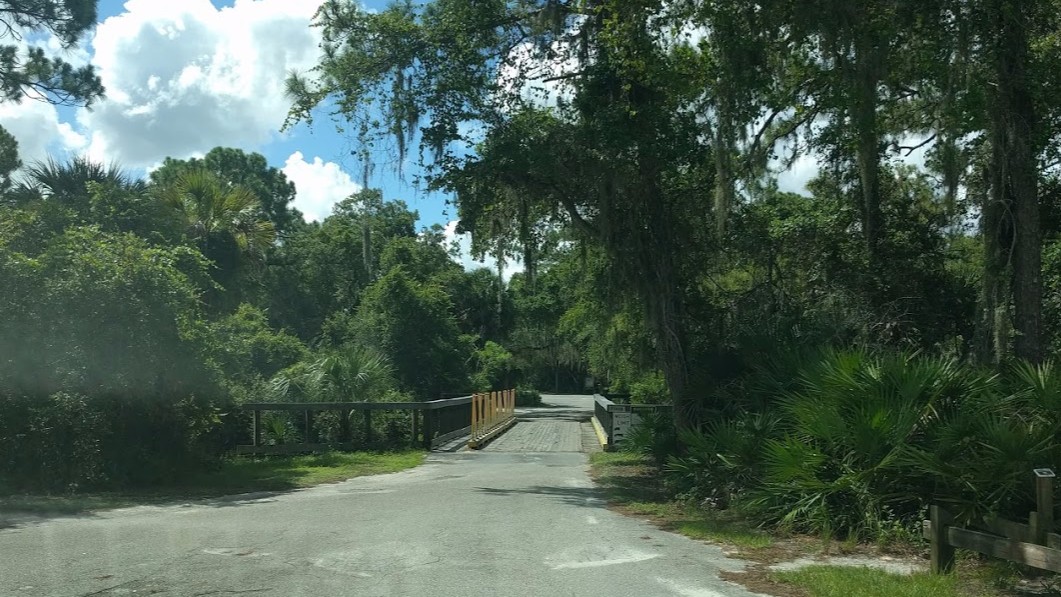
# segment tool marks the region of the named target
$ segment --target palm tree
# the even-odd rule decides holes
[[[208,257],[212,257],[213,247],[226,241],[234,243],[241,253],[255,261],[261,261],[268,247],[275,241],[276,235],[273,224],[264,217],[258,198],[245,187],[238,185],[226,185],[215,175],[205,170],[193,170],[182,175],[175,184],[162,189],[161,197],[177,214],[186,225],[188,235]]]
[[[245,300],[245,293],[250,287],[243,278],[249,273],[253,278],[258,267],[264,264],[267,250],[276,240],[275,227],[264,215],[258,198],[244,186],[226,184],[208,170],[198,169],[185,172],[172,184],[161,187],[158,196],[184,228],[185,234],[214,265],[211,276],[218,287],[207,292],[206,303],[221,311],[231,310]],[[248,272],[247,264],[252,266]]]
[[[91,183],[136,194],[142,194],[147,190],[146,182],[131,177],[116,164],[105,165],[91,160],[85,157],[76,157],[68,162],[61,162],[52,158],[34,163],[26,167],[19,185],[14,189],[12,194],[19,203],[28,203],[37,200],[47,200],[57,202],[81,215],[87,213],[90,207]]]
[[[377,351],[365,347],[345,346],[319,357],[297,372],[287,372],[279,374],[273,379],[273,389],[279,399],[300,397],[310,401],[340,402],[345,401],[378,401],[393,385],[393,368],[388,359]],[[293,397],[292,389],[296,390]]]

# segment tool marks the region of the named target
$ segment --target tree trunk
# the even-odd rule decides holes
[[[1028,2],[1021,0],[993,0],[991,22],[998,24],[995,61],[996,88],[990,110],[992,153],[992,199],[1012,220],[1012,245],[1000,247],[1010,251],[1015,336],[1014,349],[1016,356],[1036,363],[1043,359],[1042,346],[1041,316],[1042,300],[1040,219],[1037,192],[1037,168],[1033,137],[1036,115],[1027,77],[1028,53]]]
[[[716,233],[720,238],[724,235],[730,210],[734,202],[735,191],[732,158],[733,139],[731,122],[728,112],[729,108],[721,103],[716,108],[718,120],[715,127],[712,151],[715,165],[714,213],[716,228]]]
[[[994,181],[995,175],[993,168],[989,174],[982,203],[981,224],[981,233],[984,246],[983,269],[983,282],[975,351],[977,360],[983,364],[996,363],[1009,351],[1010,330],[1008,249],[1012,243],[1012,221],[1007,215],[1007,210],[995,192],[998,186]]]
[[[643,154],[640,161],[642,192],[646,214],[645,227],[641,228],[642,266],[643,274],[640,279],[641,294],[645,302],[647,319],[654,336],[658,357],[672,400],[674,425],[679,430],[693,428],[697,423],[696,403],[688,393],[688,360],[683,305],[673,258],[678,248],[672,244],[668,223],[672,220],[660,187],[660,182],[653,158]]]
[[[857,40],[855,50],[855,96],[853,104],[853,121],[857,138],[857,156],[862,204],[861,209],[863,230],[871,272],[876,272],[880,259],[880,241],[883,235],[883,226],[880,202],[880,136],[877,113],[879,104],[878,87],[880,82],[881,60],[879,45],[871,34],[863,33]]]

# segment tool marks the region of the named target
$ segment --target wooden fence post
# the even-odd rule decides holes
[[[411,412],[411,426],[412,444],[415,446],[418,440],[419,428],[418,421],[419,423],[419,416],[420,412],[414,408]]]
[[[313,429],[312,427],[313,421],[313,417],[312,412],[308,408],[304,412],[304,431],[305,435],[304,439],[304,443],[313,443],[312,436]]]
[[[1054,472],[1050,469],[1034,469],[1037,510],[1031,516],[1029,521],[1035,542],[1041,545],[1047,545],[1047,535],[1054,531],[1054,515],[1053,492]]]
[[[350,417],[351,411],[347,410],[339,410],[340,422],[340,443],[347,443],[351,442],[350,431]]]
[[[432,444],[432,432],[434,416],[433,415],[433,411],[429,409],[425,409],[423,412],[423,446],[425,450],[431,450]]]
[[[953,570],[955,555],[955,548],[948,543],[948,535],[947,530],[953,519],[949,513],[939,506],[934,505],[930,507],[930,516],[931,526],[930,569],[933,574],[941,574],[948,573]]]
[[[366,447],[370,446],[372,439],[372,410],[364,410],[364,429],[365,443]]]
[[[253,412],[253,446],[257,447],[261,445],[261,411],[256,409]]]

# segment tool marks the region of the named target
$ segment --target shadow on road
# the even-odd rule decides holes
[[[562,421],[581,422],[590,420],[592,413],[588,411],[565,408],[558,408],[546,410],[521,410],[517,409],[516,415],[517,421]]]
[[[555,498],[566,504],[577,506],[595,508],[603,508],[606,503],[605,495],[599,488],[587,488],[552,486],[532,486],[527,488],[513,489],[505,489],[481,487],[476,487],[475,490],[485,494],[503,497],[515,495],[541,495]]]
[[[115,510],[144,507],[171,508],[177,509],[198,507],[221,508],[230,508],[272,502],[276,497],[299,490],[298,487],[284,490],[255,492],[217,497],[193,497],[187,498],[165,497],[119,498],[114,499],[54,498],[50,501],[41,501],[40,497],[35,497],[33,506],[23,507],[16,506],[4,508],[2,502],[10,500],[0,500],[0,531],[26,527],[56,519],[85,519],[98,518],[107,513]]]

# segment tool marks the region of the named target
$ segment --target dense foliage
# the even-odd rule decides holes
[[[522,0],[399,2],[377,13],[348,0],[330,0],[317,13],[327,50],[314,72],[290,77],[294,120],[311,118],[322,104],[344,123],[352,121],[364,154],[389,143],[402,155],[415,143],[431,184],[456,195],[461,229],[473,232],[475,250],[522,261],[525,272],[512,278],[516,325],[507,345],[516,363],[536,363],[556,387],[576,385],[585,367],[603,388],[646,402],[671,402],[674,417],[637,442],[674,464],[692,494],[723,490],[768,520],[806,529],[861,533],[891,520],[909,520],[929,499],[954,503],[965,517],[1022,508],[1028,496],[1030,466],[1058,466],[1056,422],[1047,405],[1058,383],[1048,362],[1059,347],[1056,292],[1059,154],[1057,72],[1061,33],[1056,0],[960,0],[920,3],[804,1]],[[779,171],[815,164],[812,179],[796,194],[779,189]]]
[[[264,158],[233,149],[215,149],[202,161],[169,161],[148,181],[136,181],[120,171],[80,159],[29,165],[0,198],[0,406],[0,438],[7,447],[0,455],[0,479],[16,485],[53,489],[159,482],[204,464],[248,437],[248,418],[237,406],[245,401],[402,401],[434,399],[441,395],[510,387],[518,375],[513,356],[505,349],[514,299],[490,271],[466,272],[451,259],[441,234],[413,230],[418,216],[399,201],[385,202],[377,191],[366,191],[342,201],[324,222],[305,223],[288,205],[295,191],[277,170],[263,168]],[[380,415],[373,422],[377,442],[409,442],[408,420]],[[281,413],[266,418],[266,440],[279,443],[300,439],[294,420]],[[340,426],[336,412],[321,415],[317,428],[324,441],[337,439]]]
[[[341,200],[324,221],[306,223],[290,205],[295,186],[257,154],[217,147],[200,159],[169,159],[144,182],[82,159],[21,166],[15,141],[0,136],[0,347],[0,447],[24,440],[26,451],[0,453],[0,477],[21,484],[63,487],[152,480],[217,453],[247,436],[237,405],[248,400],[401,400],[519,385],[521,404],[538,400],[533,388],[573,391],[593,386],[640,402],[673,404],[673,419],[653,421],[633,442],[668,467],[675,490],[800,530],[866,535],[904,527],[930,502],[945,502],[964,518],[1026,510],[1031,466],[1061,467],[1057,374],[1049,360],[1061,347],[1061,167],[1058,0],[946,0],[922,2],[615,0],[439,0],[370,11],[354,0],[327,0],[316,15],[325,50],[315,71],[290,77],[291,121],[311,120],[322,105],[351,132],[368,171],[373,153],[391,143],[402,164],[414,152],[430,186],[453,196],[476,255],[493,255],[498,270],[465,271],[453,260],[440,228],[416,230],[417,213],[369,188]],[[41,2],[71,44],[81,35],[88,3]],[[298,441],[298,425],[282,413],[266,419],[267,442]],[[99,94],[87,71],[59,86],[86,103]],[[811,165],[807,183],[782,189],[779,173]],[[405,421],[380,417],[377,438],[402,438]],[[7,97],[27,86],[0,56]],[[317,428],[325,441],[336,436],[340,421],[323,416]]]

